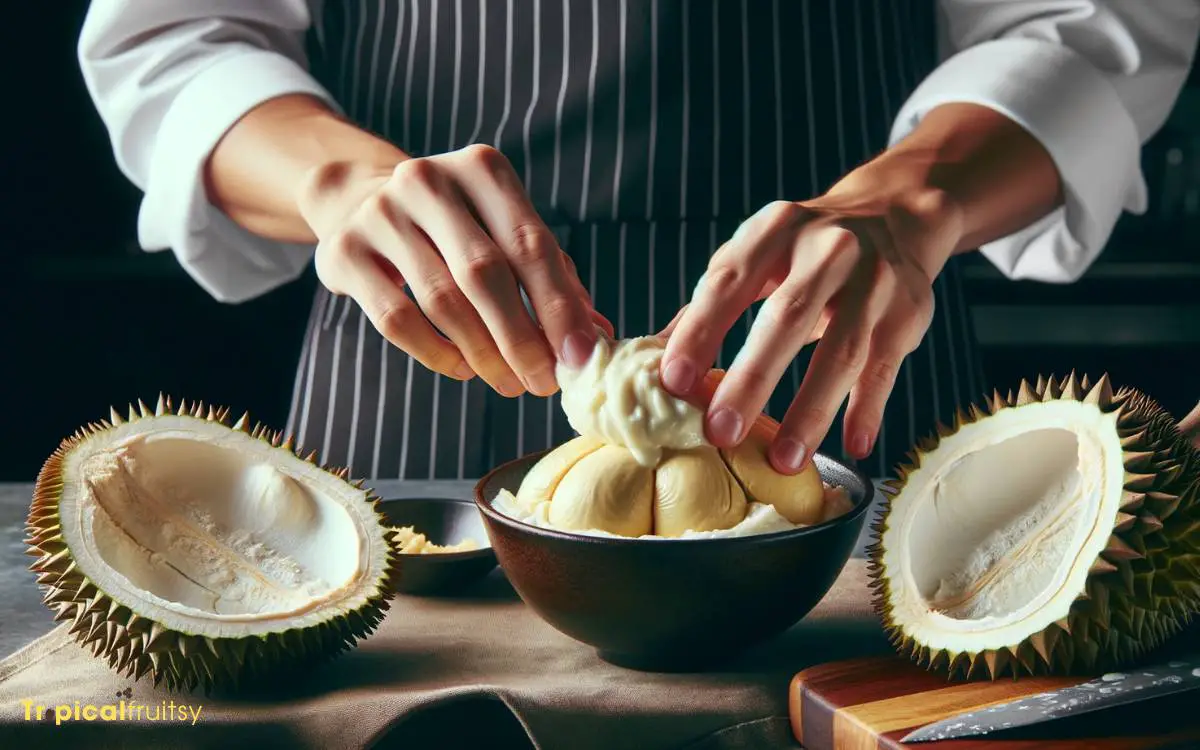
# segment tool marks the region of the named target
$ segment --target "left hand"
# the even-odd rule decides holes
[[[688,396],[715,360],[725,336],[753,302],[766,298],[745,343],[715,393],[705,418],[709,440],[721,448],[739,444],[802,346],[819,339],[812,361],[769,452],[772,464],[782,473],[798,473],[827,433],[843,401],[849,395],[844,438],[848,453],[862,459],[871,453],[901,361],[918,346],[930,324],[934,310],[932,283],[962,239],[960,212],[944,193],[919,185],[920,166],[899,159],[868,164],[846,177],[828,193],[812,201],[771,203],[751,218],[715,253],[691,300],[661,334],[669,337],[660,375],[667,390],[679,397]]]

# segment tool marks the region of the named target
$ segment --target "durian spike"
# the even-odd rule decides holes
[[[1036,393],[1027,380],[1021,379],[1016,399],[1016,405],[1019,406],[1041,402]]]
[[[1098,406],[1101,410],[1107,410],[1112,406],[1113,398],[1113,393],[1110,379],[1107,373],[1104,373],[1089,391],[1084,399],[1085,403],[1087,403]]]

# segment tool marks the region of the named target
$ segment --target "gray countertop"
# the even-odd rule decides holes
[[[0,659],[6,656],[53,629],[54,625],[51,612],[41,601],[41,593],[28,566],[32,559],[25,554],[24,529],[27,511],[32,494],[32,484],[16,484],[0,483]],[[376,492],[384,498],[441,497],[471,498],[473,493],[474,481],[392,481],[373,482]],[[868,521],[854,556],[861,556],[867,542]]]

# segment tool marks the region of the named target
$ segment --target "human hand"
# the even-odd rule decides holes
[[[771,203],[746,222],[714,255],[691,300],[662,333],[669,338],[660,373],[665,387],[676,396],[686,396],[713,364],[725,336],[753,302],[766,298],[744,345],[715,392],[705,418],[709,440],[722,448],[740,443],[801,347],[819,339],[809,368],[770,448],[771,463],[782,473],[798,473],[828,431],[841,404],[849,394],[844,436],[847,452],[861,459],[871,453],[901,361],[921,342],[933,315],[932,283],[962,238],[959,212],[944,194],[913,185],[917,170],[899,159],[869,165],[846,177],[827,194],[813,201]]]
[[[1194,409],[1180,421],[1179,427],[1184,436],[1188,438],[1193,446],[1200,451],[1200,403],[1199,401]]]
[[[511,398],[527,390],[542,397],[558,390],[554,370],[556,355],[569,366],[580,366],[592,355],[597,324],[611,334],[612,326],[597,312],[572,263],[534,209],[510,163],[499,151],[485,145],[477,145],[431,157],[406,159],[388,170],[346,163],[331,163],[312,171],[298,196],[299,210],[319,240],[314,261],[319,280],[332,292],[352,297],[383,336],[431,370],[460,380],[479,375],[496,391]],[[529,315],[519,289],[524,288],[535,314]]]

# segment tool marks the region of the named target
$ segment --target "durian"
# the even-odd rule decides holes
[[[395,582],[397,554],[378,508],[378,497],[346,479],[346,471],[316,466],[313,453],[302,459],[288,441],[243,417],[230,427],[226,410],[160,398],[154,410],[139,401],[124,419],[113,409],[110,420],[89,424],[61,443],[39,472],[27,523],[29,554],[37,558],[31,566],[58,621],[67,621],[76,640],[118,672],[137,680],[147,676],[171,690],[230,688],[337,655],[371,633],[383,618]]]
[[[1149,397],[1129,387],[1114,391],[1107,375],[1093,383],[1072,373],[1063,379],[1040,377],[1033,383],[1022,381],[1016,393],[995,393],[984,405],[958,411],[952,427],[939,425],[935,435],[921,441],[884,490],[889,497],[875,525],[869,565],[875,608],[898,653],[951,679],[1084,672],[1122,667],[1178,632],[1200,609],[1200,454],[1182,437],[1171,416]]]
[[[642,465],[625,447],[609,445],[589,437],[576,437],[547,452],[527,473],[516,493],[515,504],[525,513],[544,516],[552,528],[577,531],[596,530],[631,538],[646,535],[677,537],[687,531],[703,532],[730,529],[745,519],[750,502],[771,505],[792,524],[815,524],[848,509],[836,491],[828,492],[812,463],[797,475],[778,474],[765,459],[771,435],[756,424],[747,438],[736,448],[727,450],[704,446],[688,450],[665,449],[653,466]]]
[[[753,503],[774,507],[775,514],[760,517],[772,531],[818,523],[851,509],[848,496],[836,490],[827,491],[817,469],[811,463],[795,476],[778,473],[768,462],[767,449],[780,425],[764,414],[757,416],[744,440],[734,449],[717,449],[704,437],[704,405],[710,402],[725,372],[712,369],[690,400],[679,399],[664,390],[658,376],[666,341],[655,335],[614,341],[601,334],[585,367],[575,370],[560,365],[555,372],[562,391],[561,404],[570,424],[581,435],[549,451],[527,473],[511,502],[517,511],[561,530],[598,531],[629,537],[647,536],[677,537],[689,532],[725,531],[741,524]]]
[[[404,526],[392,528],[392,541],[397,547],[399,554],[407,555],[452,554],[477,550],[481,547],[476,540],[470,538],[464,539],[457,543],[445,545],[434,543],[423,533],[417,532],[413,526]]]

